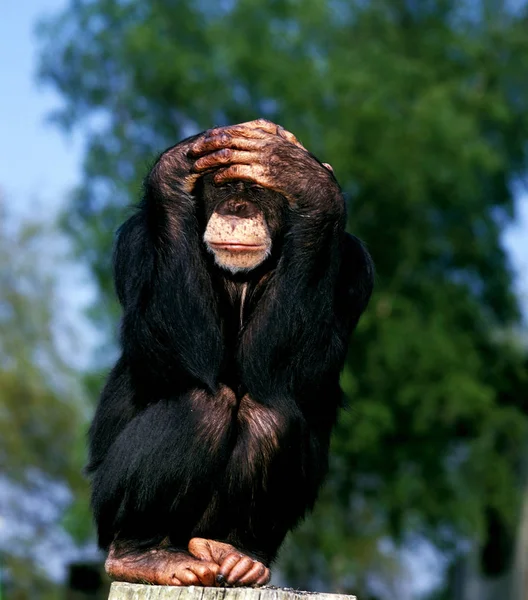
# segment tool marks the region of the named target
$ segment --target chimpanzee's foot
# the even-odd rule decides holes
[[[112,579],[132,583],[146,583],[156,585],[186,586],[190,585],[207,586],[216,586],[220,568],[214,561],[200,560],[191,556],[186,552],[173,551],[162,548],[147,550],[117,552],[112,544],[105,565],[106,572]]]
[[[230,544],[202,538],[193,538],[189,543],[189,552],[195,557],[205,561],[216,563],[219,567],[219,571],[216,579],[218,585],[226,584],[230,586],[262,586],[269,582],[271,575],[270,571],[264,564],[253,559],[239,551]]]

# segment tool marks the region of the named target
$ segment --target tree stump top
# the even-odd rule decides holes
[[[221,588],[190,586],[186,587],[145,585],[113,582],[108,600],[357,600],[355,596],[337,594],[306,592],[297,590],[271,587],[255,588]]]

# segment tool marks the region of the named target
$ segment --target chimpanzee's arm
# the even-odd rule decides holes
[[[217,374],[222,354],[222,343],[213,291],[201,249],[194,199],[191,190],[198,176],[190,173],[190,162],[186,155],[189,145],[195,138],[190,138],[163,153],[147,177],[144,187],[144,196],[136,213],[124,224],[119,233],[114,254],[114,274],[117,293],[124,310],[122,329],[123,352],[133,372],[141,372],[144,385],[153,391],[158,388],[162,394],[176,379],[181,387],[199,382],[211,389],[215,389]]]
[[[244,379],[254,397],[260,400],[293,392],[295,397],[301,397],[307,389],[329,389],[330,382],[335,382],[344,362],[350,331],[364,309],[372,288],[372,265],[367,252],[355,238],[347,238],[344,229],[346,220],[344,199],[333,173],[295,141],[288,139],[276,125],[264,122],[261,127],[254,122],[210,131],[192,145],[191,154],[197,158],[194,170],[201,173],[216,168],[214,180],[218,184],[237,179],[247,180],[281,193],[288,202],[286,233],[278,266],[271,281],[244,333],[239,357]],[[348,303],[343,302],[343,295],[349,299]]]
[[[330,397],[338,398],[338,390],[333,391],[344,363],[351,334],[367,304],[373,288],[373,266],[369,254],[357,238],[344,232],[345,210],[340,192],[332,197],[332,185],[325,188],[330,197],[324,196],[325,186],[315,187],[315,191],[302,198],[296,207],[290,209],[290,227],[272,285],[263,297],[262,307],[254,315],[254,322],[249,324],[247,337],[252,342],[241,350],[246,351],[242,363],[249,380],[260,383],[267,380],[261,375],[264,369],[269,375],[270,391],[277,388],[293,392],[294,397],[302,399],[323,390],[328,402],[328,414],[331,415]]]

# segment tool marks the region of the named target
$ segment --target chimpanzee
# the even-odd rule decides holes
[[[345,202],[331,167],[318,161],[286,129],[261,119],[247,123],[211,129],[185,140],[163,152],[144,181],[144,195],[136,212],[120,228],[114,252],[115,287],[123,312],[121,331],[122,352],[105,385],[90,431],[89,471],[92,475],[92,501],[100,546],[108,551],[106,569],[113,579],[164,585],[263,585],[270,580],[269,566],[285,536],[313,506],[327,469],[329,440],[342,396],[339,381],[350,335],[370,297],[373,280],[372,262],[361,241],[345,232]]]

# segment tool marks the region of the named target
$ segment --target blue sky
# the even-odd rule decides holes
[[[60,98],[54,93],[37,85],[35,78],[38,50],[34,33],[35,20],[42,14],[55,12],[65,5],[64,0],[24,0],[20,2],[3,2],[0,24],[0,72],[2,87],[0,98],[0,186],[8,203],[16,210],[32,212],[32,204],[36,199],[41,203],[56,208],[64,201],[66,193],[79,178],[82,149],[81,140],[66,136],[46,121],[46,115],[55,107],[60,106]]]
[[[41,16],[59,11],[66,4],[65,0],[24,0],[20,2],[11,1],[3,3],[0,24],[0,79],[2,86],[0,97],[0,188],[6,201],[17,213],[26,214],[44,214],[56,211],[65,201],[67,193],[79,178],[82,158],[82,137],[66,135],[46,121],[46,116],[61,103],[60,97],[50,90],[37,85],[35,79],[38,51],[34,32],[35,20]],[[518,201],[519,220],[507,231],[504,242],[510,252],[517,275],[517,290],[528,316],[528,194]]]

